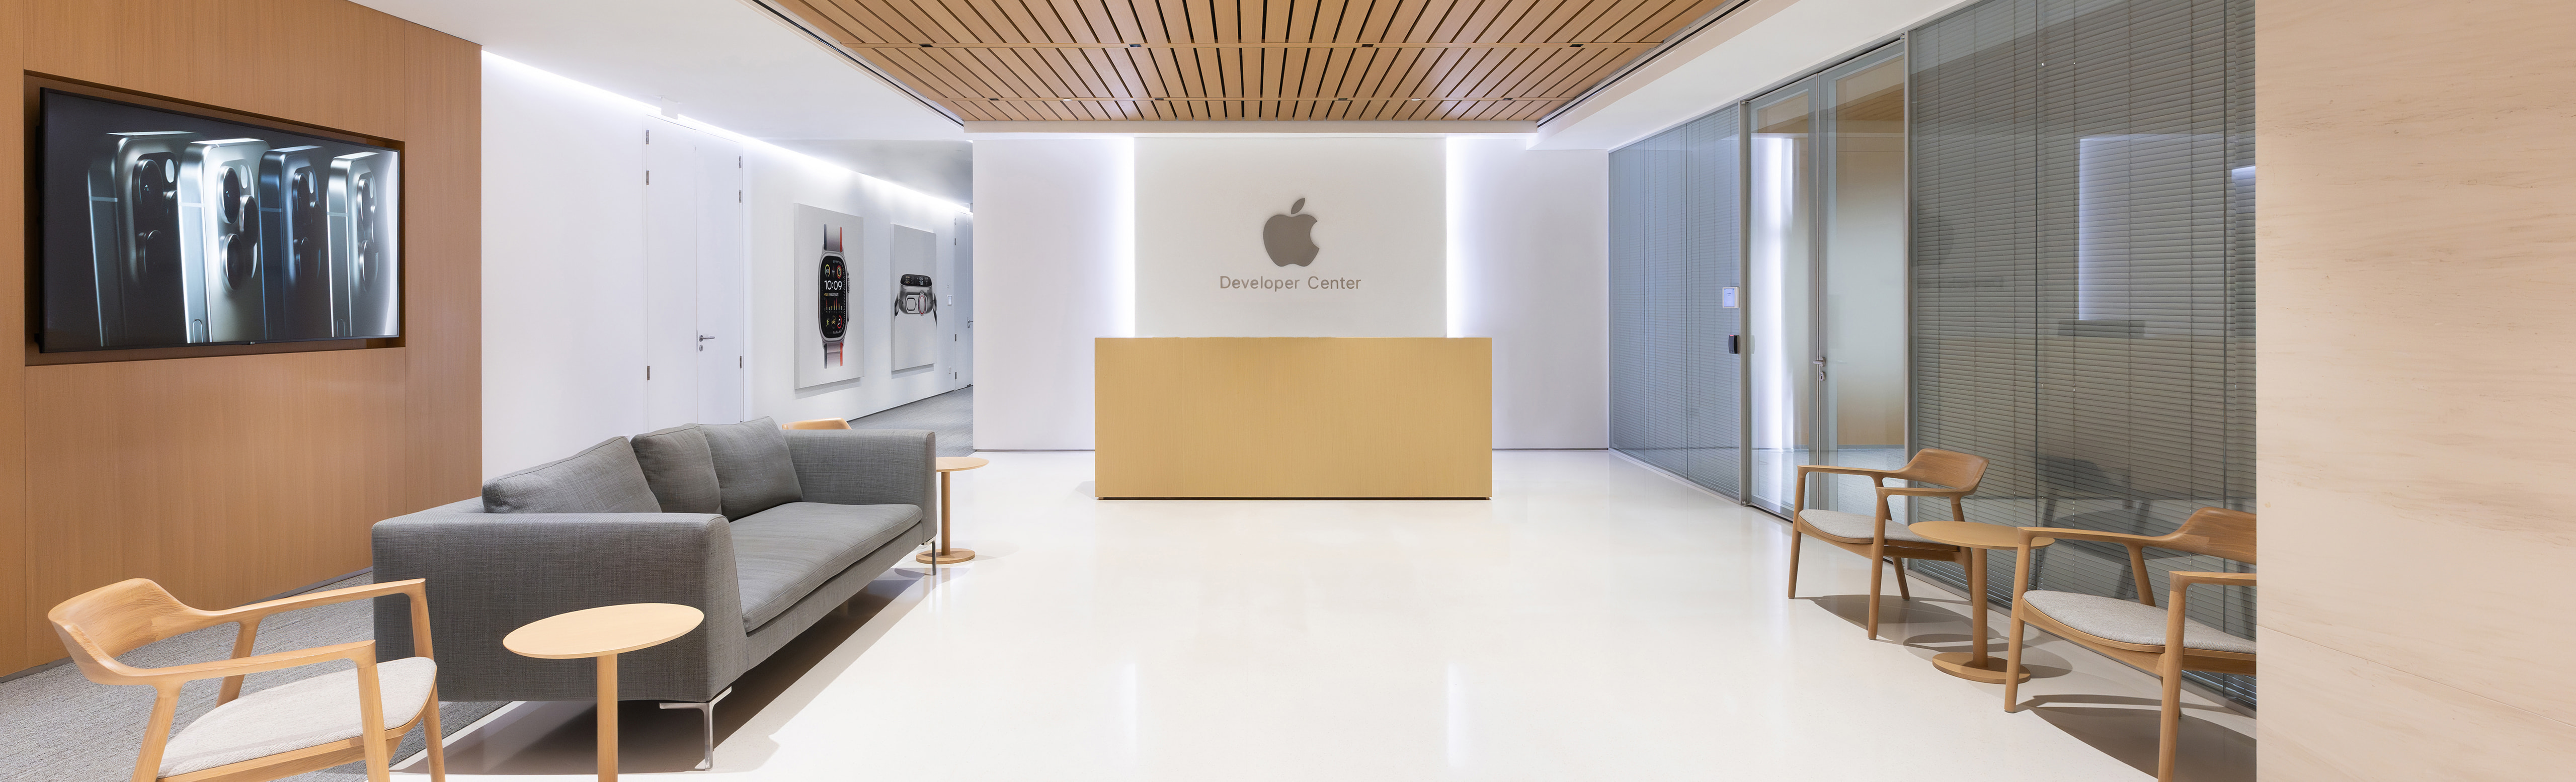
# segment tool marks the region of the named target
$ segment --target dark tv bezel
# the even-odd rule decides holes
[[[402,347],[409,333],[411,250],[409,243],[409,153],[401,141],[157,96],[81,81],[28,73],[24,83],[24,118],[28,153],[25,186],[27,214],[25,288],[26,319],[25,364],[29,366]],[[44,96],[49,92],[201,119],[219,121],[396,151],[398,176],[395,239],[398,264],[396,274],[397,335],[391,337],[303,339],[142,347],[106,347],[46,350],[43,345],[45,242],[44,201],[45,125]]]

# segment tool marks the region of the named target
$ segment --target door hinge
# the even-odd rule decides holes
[[[650,179],[650,175],[651,171],[647,170],[644,177],[644,183],[649,186],[651,184]]]
[[[744,368],[743,360],[744,360],[742,356],[737,356],[738,362],[737,364],[738,368]]]
[[[648,365],[645,369],[645,379],[651,380],[651,366]]]
[[[648,129],[644,130],[644,143],[649,144],[651,143],[650,137],[652,132]]]

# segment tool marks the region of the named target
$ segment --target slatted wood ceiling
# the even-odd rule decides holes
[[[1537,120],[1727,0],[771,0],[782,8],[967,121],[1158,120]]]

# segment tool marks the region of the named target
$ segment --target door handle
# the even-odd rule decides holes
[[[696,338],[699,342],[715,339],[718,337],[706,335],[700,335]]]

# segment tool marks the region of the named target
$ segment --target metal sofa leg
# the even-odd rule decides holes
[[[692,770],[711,770],[713,766],[714,731],[713,726],[713,709],[716,704],[731,694],[731,687],[726,687],[707,702],[667,702],[659,704],[660,709],[695,709],[701,711],[702,717],[704,744],[704,759]]]

